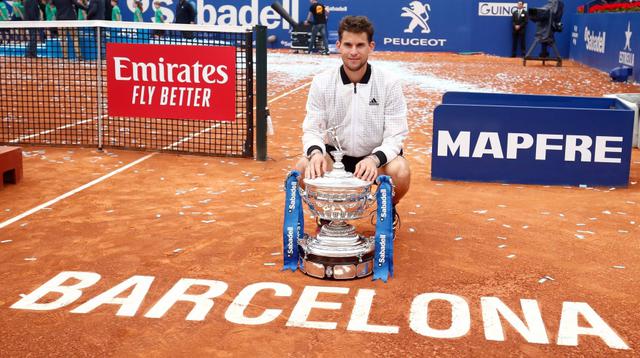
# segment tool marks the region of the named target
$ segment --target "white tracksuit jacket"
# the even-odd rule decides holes
[[[307,113],[303,125],[303,146],[305,156],[317,148],[326,153],[325,143],[334,145],[326,135],[326,129],[338,126],[337,137],[346,156],[361,157],[374,154],[380,159],[381,166],[394,159],[399,155],[404,141],[408,134],[407,109],[400,81],[387,73],[368,64],[367,72],[358,84],[351,83],[342,67],[331,69],[316,76],[312,82],[306,108]]]

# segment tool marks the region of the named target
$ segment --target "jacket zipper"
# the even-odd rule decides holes
[[[358,113],[357,108],[358,103],[357,88],[357,83],[354,83],[354,92],[352,96],[352,100],[351,107],[352,108],[351,115],[351,148],[353,151],[356,147],[357,149],[356,141],[357,139],[355,123],[357,114]]]

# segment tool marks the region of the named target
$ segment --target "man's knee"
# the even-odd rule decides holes
[[[405,182],[409,180],[411,172],[409,163],[403,156],[398,156],[386,165],[383,168],[383,174],[389,175],[394,179],[399,182]]]

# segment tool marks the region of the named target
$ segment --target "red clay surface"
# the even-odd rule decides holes
[[[413,169],[411,190],[398,208],[403,220],[395,245],[395,276],[387,284],[367,279],[345,282],[321,281],[299,273],[281,272],[282,246],[283,180],[300,153],[300,134],[308,87],[269,104],[277,134],[269,138],[269,161],[157,154],[116,175],[0,229],[0,320],[1,356],[401,356],[634,356],[640,344],[638,304],[640,288],[640,149],[633,150],[630,181],[628,188],[575,188],[430,181],[430,152],[433,108],[439,103],[442,92],[407,83],[405,90],[410,110],[410,133],[405,152]],[[376,53],[374,60],[400,61],[413,71],[509,92],[600,96],[611,92],[640,92],[639,86],[612,84],[605,74],[568,61],[563,68],[531,64],[523,68],[521,61],[487,56],[462,56],[447,54]],[[149,153],[72,148],[24,147],[24,179],[20,185],[8,185],[0,191],[0,223],[147,155]],[[471,313],[470,333],[455,339],[440,339],[419,335],[409,327],[411,303],[417,295],[434,292],[456,295],[466,299]],[[490,296],[499,298],[521,317],[520,299],[537,299],[550,344],[530,344],[504,320],[505,342],[486,340],[479,299]],[[163,318],[145,318],[145,313],[181,278],[220,280],[230,285],[202,322],[184,320],[193,304],[177,303]],[[65,307],[48,311],[17,310],[9,307],[62,271],[98,272],[103,279],[85,290],[78,300]],[[599,337],[581,336],[577,348],[556,345],[563,302],[587,302],[631,349],[611,349]],[[85,315],[68,312],[135,274],[156,277],[134,317],[116,316],[119,305],[103,305]],[[244,286],[260,282],[279,282],[292,287],[291,297],[275,297],[269,290],[256,295],[245,315],[256,317],[267,307],[284,310],[273,322],[256,326],[234,324],[225,319],[225,311]],[[313,309],[308,320],[338,323],[334,331],[285,326],[305,286],[348,287],[348,294],[321,294],[318,300],[343,304],[336,310]],[[398,334],[351,332],[347,330],[358,289],[375,289],[369,324],[399,326]],[[451,325],[451,307],[441,301],[430,304],[428,321],[432,328],[445,329]],[[271,99],[309,81],[312,75],[281,86],[278,73],[272,74],[269,91]],[[373,232],[373,227],[366,218],[357,223],[360,231]],[[307,214],[307,232],[316,230]],[[299,56],[295,61],[304,62],[317,57]],[[56,300],[53,293],[40,302]]]

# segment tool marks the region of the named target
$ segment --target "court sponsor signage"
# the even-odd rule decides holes
[[[606,49],[606,31],[601,31],[597,32],[594,30],[590,30],[589,27],[585,27],[584,36],[585,45],[587,50],[593,52],[604,54]]]
[[[433,179],[551,185],[626,186],[629,178],[633,127],[633,111],[616,99],[574,97],[460,93],[446,93],[442,104],[435,109],[432,166]]]
[[[478,16],[498,16],[511,17],[514,11],[518,9],[517,2],[506,3],[504,2],[480,2],[478,6]],[[528,4],[524,3],[524,9],[527,10],[527,5]]]
[[[631,44],[631,40],[633,33],[631,27],[631,23],[632,22],[628,21],[626,30],[624,33],[625,40],[624,44],[624,48],[619,52],[619,64],[630,67],[634,67],[635,62],[635,58]]]
[[[291,27],[289,23],[282,19],[270,6],[272,0],[228,0],[224,1],[212,0],[188,0],[196,12],[196,24],[235,26],[254,26],[260,24],[271,30],[276,29],[288,31]],[[298,21],[298,15],[302,9],[305,18],[309,3],[305,0],[279,0],[285,10],[291,14],[294,20]],[[160,0],[160,10],[165,18],[165,23],[173,23],[175,19],[175,10],[177,1],[169,0]],[[136,0],[119,0],[120,7],[123,11],[123,20],[128,21],[132,20],[136,7]],[[141,0],[143,16],[144,20],[152,19],[154,15],[153,0]],[[343,8],[337,8],[338,12]]]
[[[236,83],[235,47],[228,46],[213,47],[209,46],[190,47],[183,45],[163,45],[107,43],[107,84],[109,116],[116,116],[229,121],[235,121],[236,111],[235,105]]]
[[[575,15],[574,31],[584,38],[572,43],[570,53],[571,58],[586,65],[597,68],[608,73],[613,69],[619,67],[634,68],[631,81],[640,82],[640,76],[635,55],[638,50],[640,43],[638,33],[640,33],[640,13],[604,13],[589,15]]]
[[[577,347],[586,341],[591,350],[595,344],[618,350],[632,349],[600,315],[586,302],[565,301],[558,305],[559,315],[543,314],[536,299],[520,299],[518,303],[509,305],[498,297],[488,296],[473,300],[454,294],[435,292],[417,293],[411,302],[396,301],[397,306],[406,304],[406,322],[393,321],[379,312],[374,313],[376,290],[361,288],[353,291],[348,287],[318,286],[304,286],[299,294],[294,294],[294,289],[287,284],[275,282],[256,282],[241,288],[230,304],[227,298],[219,300],[222,295],[228,296],[229,284],[221,280],[182,278],[163,294],[154,287],[155,276],[134,275],[111,287],[105,287],[100,274],[93,272],[63,271],[12,304],[10,309],[42,312],[64,310],[76,314],[90,314],[98,309],[103,316],[106,309],[121,317],[143,317],[147,319],[161,319],[177,305],[182,313],[186,304],[190,308],[184,319],[188,321],[215,324],[229,323],[257,330],[262,326],[283,322],[288,329],[308,329],[324,331],[343,330],[351,333],[396,335],[411,332],[427,339],[444,339],[464,343],[460,339],[469,335],[476,318],[472,319],[470,303],[478,306],[480,326],[487,341],[503,342],[508,339],[514,342],[526,341],[531,344]],[[253,300],[262,302],[269,297],[278,297],[272,304],[254,305]],[[85,290],[95,292],[96,286],[105,291],[89,298]],[[444,325],[432,326],[433,322],[448,322]],[[149,302],[149,297],[160,297],[156,302]],[[331,315],[319,313],[327,310],[333,311]],[[343,306],[352,307],[349,312]],[[376,323],[371,317],[379,317]],[[215,317],[223,312],[223,317]]]
[[[365,15],[374,23],[376,48],[385,51],[407,51],[420,52],[425,51],[480,52],[508,56],[511,51],[511,11],[518,2],[509,0],[481,1],[478,6],[468,0],[401,0],[397,1],[381,0],[332,0],[323,2],[330,11],[327,26],[328,31],[336,31],[340,20],[346,15]],[[283,20],[270,6],[274,0],[187,0],[196,9],[196,24],[253,26],[259,24],[268,27],[268,35],[277,36],[271,47],[289,47],[291,42],[290,24]],[[283,7],[297,23],[303,22],[309,13],[309,2],[305,0],[279,0]],[[174,23],[177,0],[160,0],[160,10],[165,17],[165,23]],[[119,0],[123,21],[132,21],[136,5],[135,0]],[[565,31],[555,35],[559,51],[563,56],[567,56],[571,32]],[[141,0],[143,21],[152,21],[154,15],[153,0]],[[527,32],[527,44],[532,43],[535,32],[535,24],[530,21]],[[565,9],[573,9],[585,0],[565,0]],[[545,5],[548,0],[528,0],[525,6],[538,7]],[[568,30],[573,24],[568,10],[562,20]],[[330,37],[330,43],[335,41]]]
[[[432,2],[412,1],[405,1],[406,4],[399,9],[399,17],[404,20],[399,22],[405,25],[402,31],[405,35],[393,37],[389,36],[383,38],[382,46],[389,46],[393,47],[397,46],[422,48],[423,50],[434,49],[438,49],[442,50],[446,45],[448,39],[437,36],[437,32],[433,32],[431,18],[433,16],[432,9],[439,10],[440,8],[436,6],[432,7]]]

